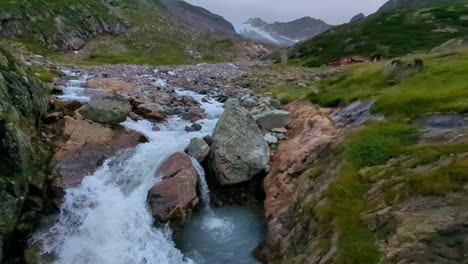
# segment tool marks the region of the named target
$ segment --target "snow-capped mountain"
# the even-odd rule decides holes
[[[245,37],[258,42],[285,47],[289,47],[299,42],[304,41],[316,36],[332,27],[321,20],[309,17],[305,17],[289,22],[282,22],[268,23],[259,18],[252,18],[236,28],[237,32]]]

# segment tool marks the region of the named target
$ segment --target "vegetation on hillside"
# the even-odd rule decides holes
[[[293,47],[290,51],[292,63],[308,66],[320,66],[328,63],[333,60],[348,56],[360,55],[370,58],[386,58],[395,57],[417,52],[430,50],[453,38],[468,36],[468,6],[464,3],[454,3],[452,4],[445,4],[423,9],[400,9],[395,11],[378,13],[370,16],[358,24],[346,24],[332,29],[310,40]]]
[[[0,5],[0,16],[5,18],[20,17],[15,26],[10,25],[11,32],[5,34],[15,36],[17,40],[27,45],[29,49],[35,52],[64,63],[97,64],[107,64],[126,63],[137,64],[170,65],[206,62],[217,62],[231,60],[237,56],[235,40],[228,39],[193,30],[173,20],[167,13],[159,1],[149,1],[143,0],[131,1],[127,0],[109,1],[92,0],[88,1],[79,0],[75,1],[67,0],[63,1],[53,0],[36,0],[28,1],[20,0],[18,1],[3,1]],[[79,50],[77,53],[62,51]]]
[[[300,176],[320,183],[325,178],[335,178],[326,189],[326,200],[319,203],[313,199],[301,199],[297,201],[299,210],[295,213],[298,221],[307,225],[316,221],[320,228],[311,231],[315,237],[311,240],[293,241],[288,257],[282,263],[303,263],[304,256],[314,255],[310,250],[328,252],[337,233],[336,263],[361,263],[366,264],[381,263],[386,257],[381,247],[385,240],[395,234],[397,226],[391,224],[384,226],[371,227],[362,220],[365,215],[382,209],[382,199],[386,206],[398,205],[416,197],[445,197],[454,193],[465,193],[468,180],[468,163],[466,159],[468,144],[466,140],[458,137],[453,141],[440,140],[427,143],[424,138],[423,129],[414,123],[415,119],[434,113],[451,114],[462,114],[468,112],[468,84],[465,79],[468,68],[468,50],[461,49],[443,53],[419,54],[401,58],[405,62],[411,62],[416,58],[423,59],[425,66],[421,72],[402,78],[396,83],[390,81],[387,71],[390,61],[385,61],[345,67],[342,74],[332,78],[310,83],[304,88],[275,87],[269,91],[280,98],[307,99],[321,106],[328,107],[345,106],[357,100],[376,100],[372,111],[384,115],[387,121],[375,123],[367,123],[352,131],[338,144],[333,149],[333,156],[339,166],[322,170],[317,175],[315,163]],[[373,195],[368,194],[372,190]]]

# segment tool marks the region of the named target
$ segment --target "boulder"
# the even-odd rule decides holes
[[[271,110],[273,111],[269,111],[258,114],[255,117],[255,119],[260,128],[264,130],[270,130],[276,128],[283,128],[288,126],[291,122],[289,112],[282,110]]]
[[[154,120],[159,121],[163,121],[166,117],[166,111],[164,107],[156,103],[144,103],[146,104],[141,104],[136,107],[136,112],[141,115],[145,118]]]
[[[178,152],[170,156],[160,167],[156,174],[157,177],[162,177],[163,179],[148,191],[148,205],[155,220],[161,222],[166,222],[172,220],[176,220],[184,223],[190,215],[192,209],[198,202],[196,191],[198,176],[196,171],[193,166],[190,158],[187,154]]]
[[[131,106],[129,102],[123,97],[119,95],[105,94],[93,95],[89,104],[79,109],[79,113],[85,118],[90,120],[104,124],[109,124],[113,125],[118,124],[125,121],[127,117],[131,110]]]
[[[209,153],[210,149],[210,147],[204,139],[200,138],[193,138],[190,143],[188,147],[185,150],[186,153],[191,156],[195,158],[200,163],[204,161],[207,157]]]
[[[269,162],[270,154],[270,149],[254,119],[251,114],[241,107],[237,100],[228,100],[225,105],[225,111],[221,117],[214,131],[209,164],[213,172],[222,185],[230,185],[248,181],[254,176],[264,170]]]
[[[96,123],[90,123],[84,120],[76,120],[69,117],[64,117],[64,138],[68,139],[66,142],[59,146],[52,160],[53,173],[56,180],[55,186],[60,189],[64,189],[78,186],[85,176],[93,174],[102,164],[104,160],[116,155],[120,151],[125,149],[132,148],[143,142],[147,141],[143,135],[134,131],[129,131],[122,128],[114,130]]]

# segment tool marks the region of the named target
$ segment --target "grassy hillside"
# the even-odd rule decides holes
[[[465,78],[468,68],[468,49],[442,53],[420,54],[401,58],[405,62],[411,62],[416,58],[423,59],[425,66],[421,72],[400,79],[397,84],[389,83],[388,67],[389,61],[344,67],[344,74],[326,80],[311,83],[299,93],[297,88],[272,89],[274,95],[306,99],[321,106],[330,107],[344,106],[356,100],[376,100],[372,112],[385,115],[386,120],[378,123],[370,122],[348,132],[342,141],[333,147],[331,153],[339,165],[335,167],[328,167],[322,178],[311,177],[306,174],[322,163],[316,162],[299,177],[303,181],[315,181],[314,186],[331,177],[336,179],[326,189],[324,201],[309,198],[317,195],[316,190],[303,190],[293,217],[294,223],[300,226],[316,223],[313,227],[314,236],[305,236],[300,240],[292,241],[282,263],[309,263],[310,256],[333,254],[333,263],[426,263],[429,258],[435,263],[445,263],[447,248],[457,253],[451,260],[455,263],[465,263],[464,249],[456,234],[466,238],[466,231],[454,231],[457,221],[464,221],[462,216],[451,222],[439,219],[439,208],[445,206],[451,210],[461,210],[457,206],[463,206],[463,202],[450,204],[451,197],[467,197],[466,189],[468,181],[466,156],[468,152],[467,131],[462,129],[451,132],[445,129],[441,135],[428,131],[413,121],[430,114],[464,114],[468,112],[468,85]],[[409,212],[403,211],[404,205],[415,205]],[[393,221],[392,212],[399,216],[402,221]],[[375,223],[368,219],[378,216]],[[429,228],[440,224],[435,231]],[[426,201],[422,205],[416,201]]]
[[[0,2],[0,16],[3,20],[0,36],[21,41],[36,53],[42,54],[59,61],[68,63],[103,64],[125,63],[152,64],[176,64],[195,63],[203,61],[212,62],[231,60],[238,55],[237,40],[227,36],[209,34],[197,28],[190,27],[169,13],[164,4],[156,0],[117,0],[113,1],[107,0],[34,0],[28,1],[20,0]],[[210,16],[208,12],[202,15]]]
[[[458,0],[390,0],[382,6],[378,11],[379,12],[391,11],[394,10],[403,8],[416,7],[424,7],[436,4],[444,4],[456,2],[461,2]]]
[[[306,66],[320,66],[333,60],[348,56],[358,55],[368,57],[393,57],[400,56],[415,52],[426,51],[438,46],[451,39],[458,37],[464,37],[468,35],[468,6],[464,3],[436,5],[435,7],[420,9],[408,9],[374,14],[358,24],[347,24],[337,27],[310,40],[293,47],[290,51],[290,57],[293,63],[302,64]]]

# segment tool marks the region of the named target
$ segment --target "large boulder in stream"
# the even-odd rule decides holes
[[[159,182],[148,191],[148,204],[155,221],[164,222],[176,220],[184,223],[190,215],[192,208],[199,202],[196,191],[198,175],[193,165],[190,157],[186,153],[177,152],[169,157],[160,167],[156,174],[157,177],[162,177],[162,180]]]
[[[127,99],[119,95],[111,94],[99,94],[91,97],[90,103],[79,110],[80,114],[87,119],[100,123],[113,125],[118,124],[125,121],[127,117],[131,110],[131,106]]]
[[[225,111],[219,120],[214,132],[210,158],[210,165],[213,172],[222,185],[230,185],[248,181],[253,177],[265,169],[269,161],[270,155],[270,149],[254,119],[251,114],[242,107],[237,100],[228,100],[225,105]]]

